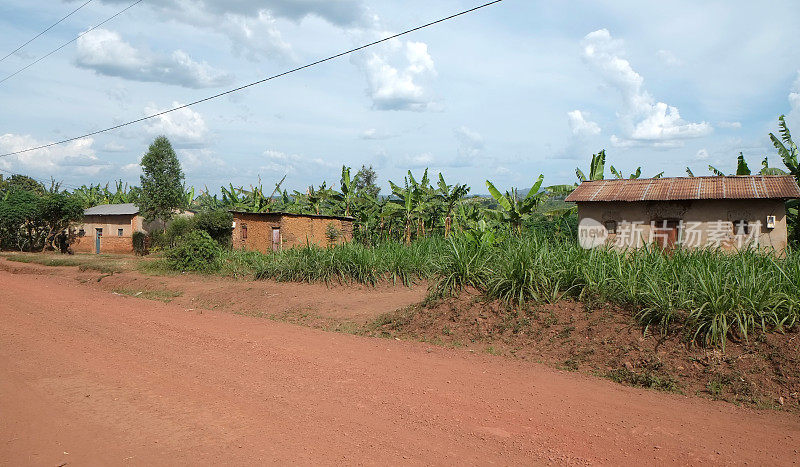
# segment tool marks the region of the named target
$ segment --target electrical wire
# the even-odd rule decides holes
[[[0,157],[6,157],[63,144],[114,130],[144,121],[205,102],[255,86],[335,59],[417,31],[487,7],[501,2],[504,0],[496,0],[489,2],[404,31],[373,42],[368,43],[295,68],[278,74],[201,99],[163,111],[140,118],[82,135],[38,146],[3,154]]]
[[[38,38],[63,21],[68,18],[88,4],[94,0],[88,0],[65,16],[60,19],[56,22],[48,27],[26,42],[5,56],[0,58],[0,62],[4,61],[4,60],[17,52]]]
[[[112,20],[134,6],[142,2],[144,0],[137,0],[115,14],[87,30],[44,55],[18,70],[8,75],[0,80],[0,84],[22,72],[39,62],[59,51],[68,45],[78,40],[86,34]]]

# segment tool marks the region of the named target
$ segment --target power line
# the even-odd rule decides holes
[[[186,108],[255,86],[323,63],[408,34],[455,18],[501,2],[504,0],[495,0],[413,28],[376,41],[365,44],[284,72],[207,97],[173,108],[120,124],[78,136],[42,145],[0,155],[0,158],[50,147],[70,142],[114,130]]]
[[[41,179],[27,175],[11,171],[6,169],[0,168],[0,171],[7,173],[13,176],[21,176],[29,178],[38,182],[45,186],[53,182],[57,183],[61,186],[76,189],[81,188],[77,186],[61,182],[55,182],[55,178],[51,176],[51,180],[47,180]]]
[[[60,19],[56,22],[48,27],[26,42],[5,56],[0,58],[0,62],[4,61],[4,60],[17,52],[47,32],[51,29],[65,20],[81,9],[88,4],[94,0],[88,0],[65,16]]]
[[[138,0],[136,1],[100,23],[83,32],[77,36],[37,59],[20,69],[3,78],[0,83],[2,83],[13,77],[60,50],[84,36],[86,34],[108,22],[115,18],[134,6],[142,2],[144,0]]]

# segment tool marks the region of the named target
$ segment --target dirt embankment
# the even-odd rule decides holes
[[[446,300],[428,306],[413,307],[382,316],[370,335],[416,339],[441,345],[544,363],[563,370],[602,376],[624,384],[717,399],[763,408],[800,412],[800,340],[797,328],[785,334],[774,333],[751,336],[749,341],[727,341],[725,351],[693,345],[690,337],[676,330],[664,336],[656,326],[646,331],[633,317],[632,311],[610,306],[593,306],[571,301],[562,301],[552,305],[533,306],[526,310],[511,309],[497,302],[487,302],[475,294],[464,293],[460,298]]]
[[[799,461],[800,424],[794,414],[737,407],[730,404],[622,386],[603,379],[553,369],[534,363],[391,339],[371,339],[340,333],[329,333],[276,321],[213,311],[188,310],[184,305],[117,295],[58,275],[14,274],[0,270],[0,438],[0,459],[12,465],[117,464],[148,465],[304,463],[413,464],[666,464],[751,463],[777,465]],[[300,295],[308,287],[294,284]],[[362,291],[349,293],[361,299]]]

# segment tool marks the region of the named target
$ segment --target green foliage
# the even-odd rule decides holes
[[[212,211],[199,211],[192,219],[193,225],[193,229],[205,231],[213,239],[223,247],[228,247],[231,243],[233,216],[230,212],[222,210],[214,210]]]
[[[109,182],[103,186],[99,184],[84,185],[74,190],[72,194],[80,201],[84,208],[87,208],[103,204],[113,204],[138,203],[139,197],[141,190],[139,187],[130,187],[120,180],[115,182],[115,191],[109,190]]]
[[[355,176],[353,180],[353,184],[355,191],[361,193],[366,196],[372,198],[377,198],[380,192],[380,188],[376,184],[378,177],[375,171],[371,165],[367,167],[364,164]]]
[[[165,247],[172,248],[178,245],[188,234],[194,230],[194,224],[193,219],[186,217],[175,217],[167,226],[164,232]]]
[[[737,161],[737,169],[736,176],[742,176],[751,175],[751,172],[745,160],[742,152],[740,152]]]
[[[538,205],[544,200],[546,194],[539,191],[543,182],[543,175],[540,175],[525,197],[520,200],[517,194],[517,190],[513,188],[503,194],[487,179],[486,184],[488,190],[494,199],[499,204],[500,209],[494,211],[497,218],[510,225],[515,232],[521,233],[522,226],[525,218],[533,213]]]
[[[180,242],[173,248],[166,251],[166,257],[169,267],[174,270],[181,271],[214,272],[219,269],[219,261],[221,250],[219,244],[210,237],[205,231],[195,230],[190,233]]]
[[[43,195],[46,191],[44,186],[33,178],[23,175],[15,174],[8,178],[3,180],[2,184],[0,184],[0,198],[2,198],[4,192],[19,191],[27,191],[39,195]]]
[[[142,173],[140,177],[141,191],[138,202],[138,207],[147,221],[160,220],[166,223],[172,216],[174,210],[185,207],[185,200],[183,188],[184,176],[177,157],[168,139],[164,136],[159,136],[152,143],[141,161]]]
[[[326,231],[325,234],[329,244],[334,244],[340,237],[341,239],[342,234],[341,230],[337,228],[333,222],[329,222],[326,227]]]
[[[148,235],[141,231],[135,231],[132,235],[132,242],[134,251],[136,255],[142,256],[148,254],[147,236]]]

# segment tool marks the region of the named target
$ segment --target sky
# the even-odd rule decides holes
[[[732,173],[740,150],[755,170],[768,155],[773,167],[781,164],[768,138],[782,113],[800,138],[800,8],[791,2],[772,2],[769,9],[749,1],[674,2],[505,0],[500,3],[371,48],[230,95],[111,132],[41,150],[0,158],[0,169],[48,180],[53,177],[69,187],[120,180],[138,185],[139,161],[156,135],[169,137],[184,167],[187,184],[215,192],[222,185],[273,184],[286,175],[284,188],[301,190],[324,182],[338,186],[342,166],[373,165],[385,194],[390,180],[400,183],[409,168],[418,177],[425,168],[443,173],[448,183],[467,183],[475,194],[485,194],[487,178],[499,187],[530,187],[541,172],[547,185],[576,182],[575,167],[587,170],[591,155],[605,148],[608,163],[627,175],[642,165],[644,175],[684,176],[687,165],[698,175],[709,175],[708,164]],[[0,80],[85,31],[77,41],[0,84],[0,154],[88,133],[165,110],[270,76],[480,4],[480,0],[403,1],[341,0],[145,0],[96,29],[87,30],[131,4],[134,0],[95,0],[0,64]],[[0,5],[0,58],[86,1],[4,0]]]

